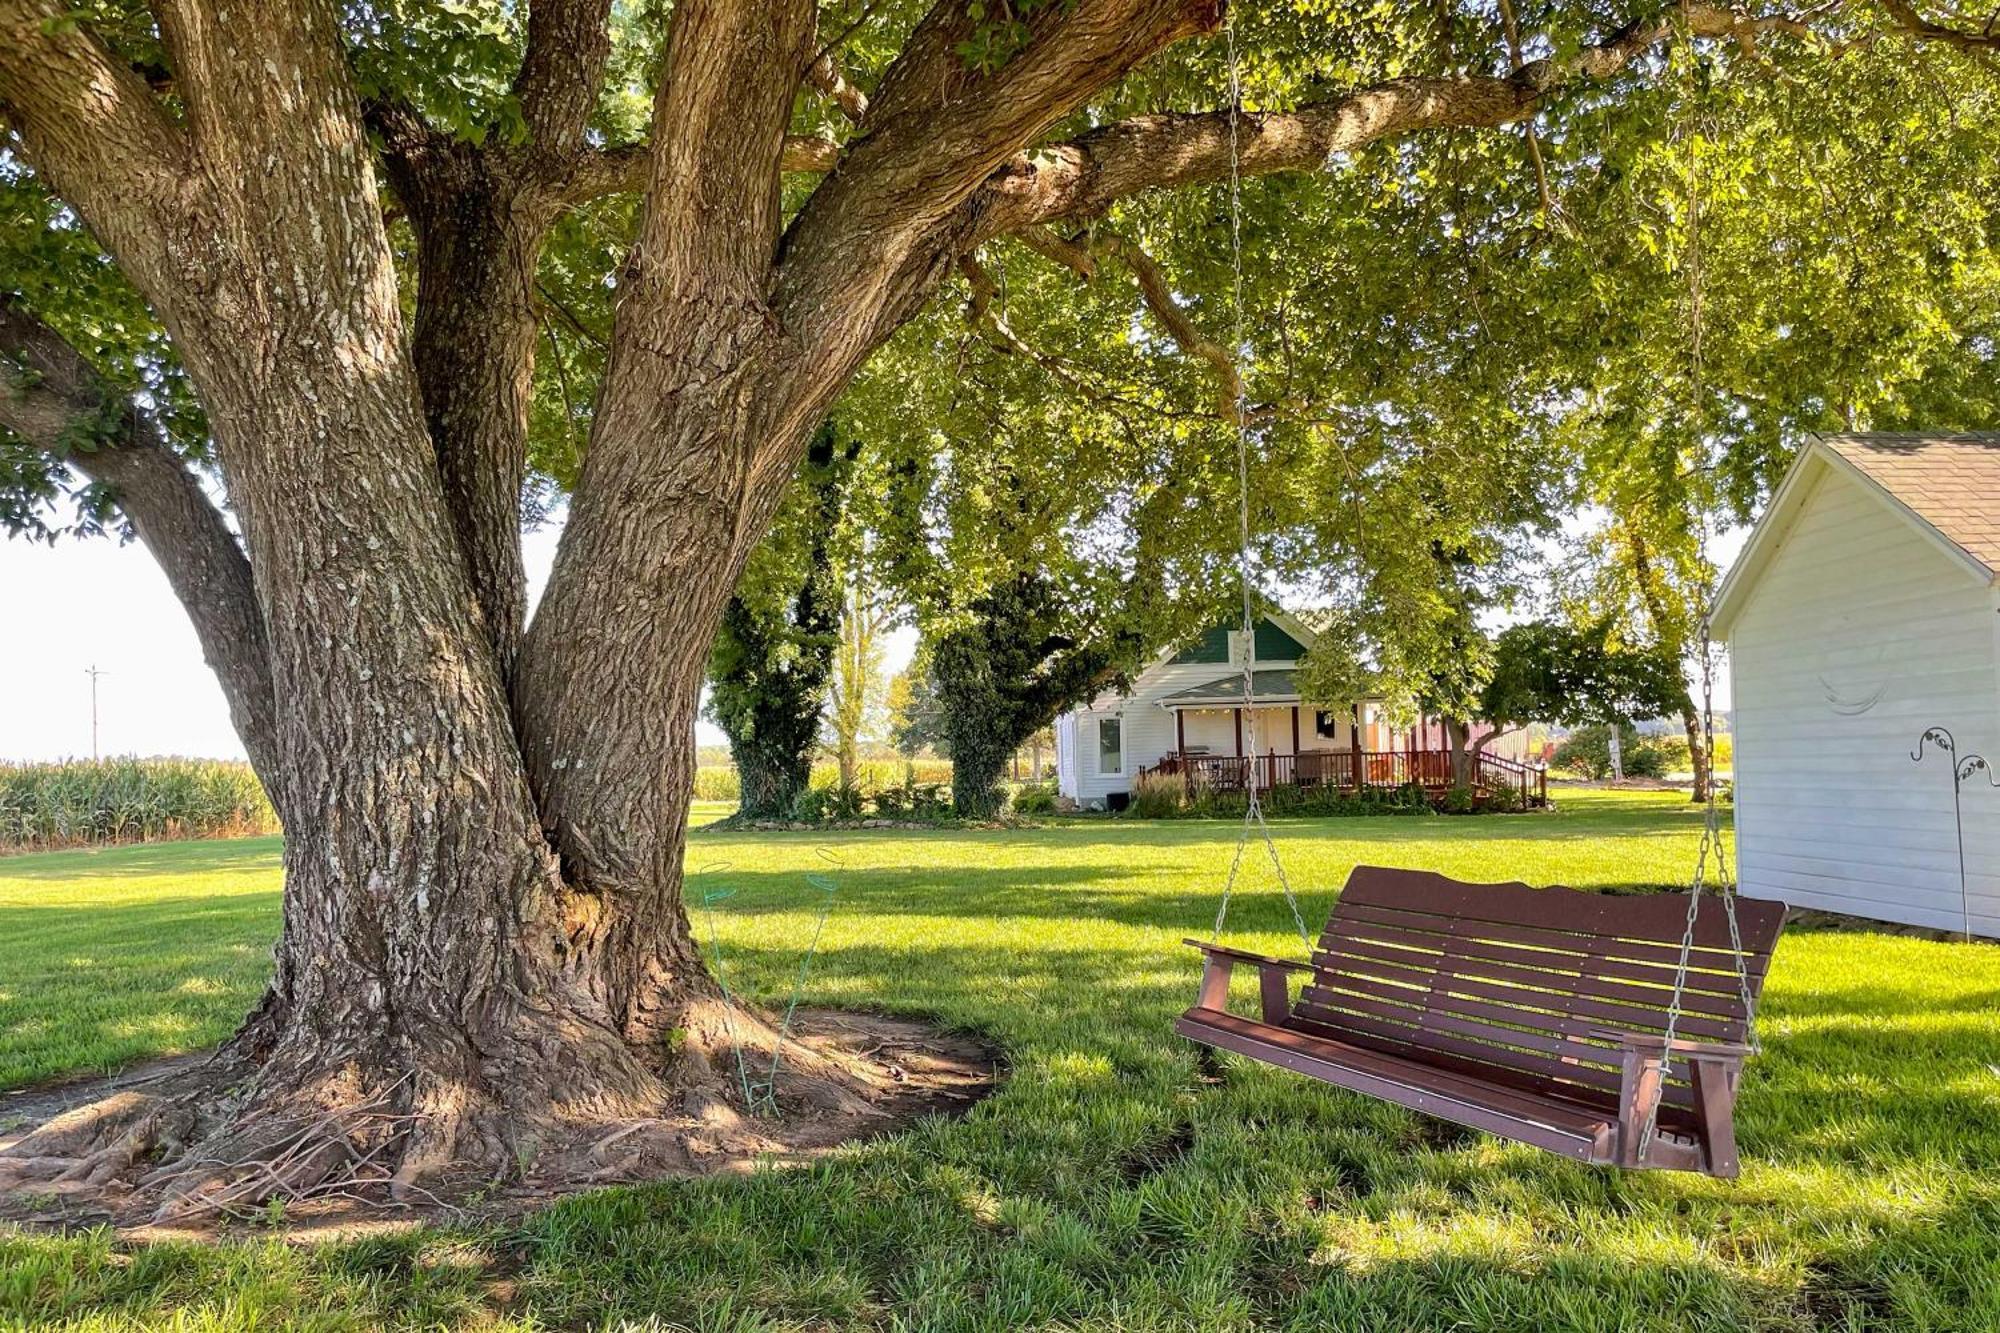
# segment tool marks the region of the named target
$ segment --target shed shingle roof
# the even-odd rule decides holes
[[[1994,574],[2000,574],[2000,433],[1933,436],[1910,434],[1867,433],[1823,436],[1822,443]]]

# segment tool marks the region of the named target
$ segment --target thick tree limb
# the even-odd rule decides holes
[[[555,188],[565,206],[576,206],[597,198],[620,193],[637,193],[646,189],[651,169],[652,149],[647,143],[614,146],[581,154],[574,159]],[[841,143],[833,139],[810,135],[786,135],[781,152],[780,170],[787,173],[823,173],[833,171],[842,150]]]
[[[884,310],[900,314],[935,286],[954,254],[968,248],[953,235],[963,224],[952,216],[988,177],[1094,93],[1177,39],[1214,28],[1221,21],[1218,0],[1085,0],[1041,7],[1030,21],[1027,44],[995,71],[972,69],[961,52],[977,25],[961,0],[939,0],[911,36],[870,101],[868,133],[848,147],[839,171],[822,184],[794,223],[786,242],[776,305],[788,326],[812,342],[829,343],[839,357],[880,335]],[[829,294],[843,286],[862,299],[832,301]]]
[[[529,152],[538,161],[551,162],[576,150],[595,105],[611,45],[608,27],[610,0],[535,0],[529,6],[526,53],[512,89],[529,132]]]
[[[89,218],[100,239],[134,269],[150,269],[156,277],[170,266],[172,235],[183,216],[189,164],[185,137],[161,112],[145,82],[75,22],[61,0],[0,0],[0,116],[20,137],[26,155],[54,191]]]
[[[1530,61],[1508,76],[1407,76],[1285,112],[1241,113],[1236,135],[1243,175],[1324,169],[1333,158],[1384,138],[1434,128],[1491,128],[1527,119],[1567,87],[1612,78],[1674,34],[1672,18],[1633,24],[1567,58]],[[1144,116],[1117,121],[1069,141],[1020,154],[994,175],[966,207],[978,217],[970,235],[977,240],[1059,219],[1095,217],[1119,199],[1141,192],[1225,179],[1231,166],[1229,113],[1225,111]],[[1686,23],[1697,36],[1730,37],[1746,31],[1810,34],[1809,26],[1789,16],[1756,18],[1701,4],[1686,10]]]
[[[160,566],[194,626],[205,657],[220,682],[236,728],[254,765],[277,799],[280,774],[274,698],[263,619],[257,605],[249,561],[194,474],[165,445],[151,415],[112,388],[59,335],[7,296],[0,294],[0,425],[34,447],[58,456],[106,488]]]

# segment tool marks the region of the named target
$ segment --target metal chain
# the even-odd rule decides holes
[[[1698,600],[1701,614],[1699,638],[1702,699],[1700,738],[1707,776],[1703,831],[1688,901],[1688,912],[1679,948],[1662,1049],[1661,1086],[1644,1119],[1637,1158],[1642,1163],[1657,1133],[1665,1081],[1672,1076],[1674,1045],[1683,1015],[1686,986],[1710,860],[1714,858],[1717,893],[1724,906],[1744,1016],[1746,1044],[1756,1052],[1755,1010],[1737,913],[1736,888],[1723,835],[1714,769],[1714,646],[1710,616],[1713,587],[1708,563],[1709,527],[1706,506],[1697,505]],[[1682,137],[1688,151],[1688,275],[1690,416],[1698,431],[1703,395],[1703,315],[1700,150],[1695,136],[1684,129]]]
[[[1255,704],[1255,633],[1249,492],[1247,403],[1246,377],[1238,373],[1233,407],[1239,519],[1238,568],[1241,604],[1243,710],[1248,718],[1245,771],[1246,810],[1215,922],[1212,941],[1220,939],[1253,826],[1260,833],[1306,952],[1311,953],[1313,943],[1263,811],[1257,773],[1257,718]],[[1224,30],[1228,65],[1229,214],[1232,267],[1233,356],[1240,356],[1245,345],[1241,219],[1239,123],[1241,100],[1240,64],[1234,34],[1232,5],[1225,18]]]

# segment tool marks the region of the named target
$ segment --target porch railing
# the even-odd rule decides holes
[[[1455,785],[1450,750],[1378,751],[1331,750],[1240,756],[1167,754],[1154,766],[1139,769],[1139,775],[1181,776],[1190,792],[1243,790],[1253,775],[1261,790],[1276,787],[1397,788],[1416,785],[1438,795]],[[1473,786],[1488,791],[1504,787],[1518,792],[1523,803],[1537,804],[1546,802],[1546,770],[1483,752],[1473,759]]]

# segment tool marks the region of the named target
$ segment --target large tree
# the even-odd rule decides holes
[[[609,0],[434,7],[400,3],[0,0],[0,109],[11,157],[95,239],[165,333],[152,363],[186,371],[233,517],[211,634],[246,666],[220,672],[238,717],[269,719],[252,751],[287,830],[283,925],[270,989],[218,1063],[181,1096],[132,1099],[31,1138],[11,1166],[110,1176],[158,1150],[192,1168],[165,1176],[179,1195],[296,1189],[344,1169],[358,1135],[407,1189],[493,1173],[637,1125],[668,1145],[679,1131],[661,1109],[718,1104],[717,1058],[732,1040],[681,906],[683,845],[700,683],[718,617],[818,423],[868,355],[923,306],[960,258],[1005,235],[1056,251],[1073,229],[1143,191],[1210,184],[1242,172],[1319,171],[1391,136],[1522,122],[1579,82],[1617,87],[1678,31],[1751,40],[1788,24],[1704,5],[1568,6],[1551,15],[1542,58],[1502,55],[1499,19],[1482,5],[1298,7],[1245,23],[1252,82],[1281,110],[1226,115],[1215,46],[1176,47],[1220,25],[1218,0],[1028,0],[1000,9],[958,1],[818,9],[810,0],[693,0],[613,15]],[[613,196],[636,196],[605,340],[587,431],[550,584],[529,624],[518,536],[530,468],[542,254],[552,233]],[[154,548],[216,542],[213,514],[176,528],[141,517],[155,488],[107,477]],[[788,1059],[787,1096],[839,1096],[835,1071]],[[1890,22],[1966,45],[1984,36],[1945,33],[1899,4]],[[43,436],[18,433],[68,457],[71,433]]]

